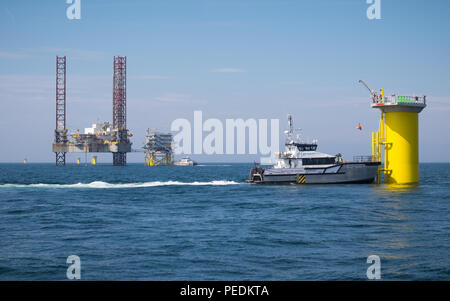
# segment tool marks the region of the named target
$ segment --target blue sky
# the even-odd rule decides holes
[[[370,132],[376,129],[379,113],[370,108],[367,91],[357,82],[362,77],[375,89],[384,88],[386,93],[428,95],[429,106],[420,114],[420,161],[450,162],[450,32],[450,1],[402,0],[381,0],[381,20],[369,20],[366,16],[366,0],[327,0],[303,1],[273,0],[129,1],[81,0],[81,20],[67,20],[65,0],[29,1],[2,0],[0,4],[0,120],[1,162],[21,161],[26,157],[32,162],[54,162],[54,155],[51,151],[55,121],[55,55],[68,56],[68,127],[72,129],[88,127],[97,120],[112,120],[112,61],[114,55],[126,55],[128,64],[128,126],[133,132],[134,148],[142,146],[146,127],[169,130],[172,121],[177,118],[193,119],[193,110],[202,110],[204,119],[213,118],[280,118],[280,130],[284,130],[288,112],[294,116],[296,127],[302,127],[305,137],[319,139],[319,150],[332,154],[340,152],[350,159],[353,155],[370,154]],[[201,161],[252,161],[260,156],[202,156],[192,156]],[[129,154],[129,161],[143,162],[143,154]],[[111,154],[100,156],[100,162],[110,163]],[[68,161],[74,161],[79,155],[71,154]],[[363,131],[355,130],[358,123],[362,123]]]

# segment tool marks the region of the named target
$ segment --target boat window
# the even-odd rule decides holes
[[[299,151],[316,151],[317,147],[317,145],[315,144],[298,144],[297,146]]]
[[[328,157],[324,158],[303,158],[302,160],[302,164],[305,165],[319,165],[334,164],[335,162],[335,158],[333,157]]]

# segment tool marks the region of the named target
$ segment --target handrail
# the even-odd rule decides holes
[[[372,97],[372,102],[376,104],[421,104],[426,105],[426,96],[405,96],[395,95],[396,94],[389,96],[384,96],[382,100],[380,96],[374,97]]]
[[[372,157],[374,156],[368,156],[360,155],[358,156],[354,156],[353,159],[354,162],[375,162],[374,158]]]

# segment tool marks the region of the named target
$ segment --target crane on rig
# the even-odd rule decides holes
[[[371,94],[371,95],[375,97],[376,95],[375,91],[369,87],[367,83],[364,80],[360,79],[359,82],[360,83],[364,85],[369,91]]]
[[[381,102],[383,99],[383,89],[380,89],[380,95],[377,95],[377,94],[374,90],[370,88],[364,80],[360,79],[359,82],[360,83],[364,85],[369,91],[372,96],[372,99],[375,100],[381,99]]]

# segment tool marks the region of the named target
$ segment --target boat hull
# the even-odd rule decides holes
[[[345,184],[356,183],[363,184],[372,183],[376,177],[378,168],[380,164],[379,162],[369,162],[363,163],[357,162],[353,163],[344,163],[338,164],[324,168],[287,169],[267,169],[265,170],[261,168],[253,169],[250,173],[250,178],[248,182],[260,184]]]
[[[172,164],[175,166],[194,166],[198,164],[196,163],[184,163],[176,162]]]

